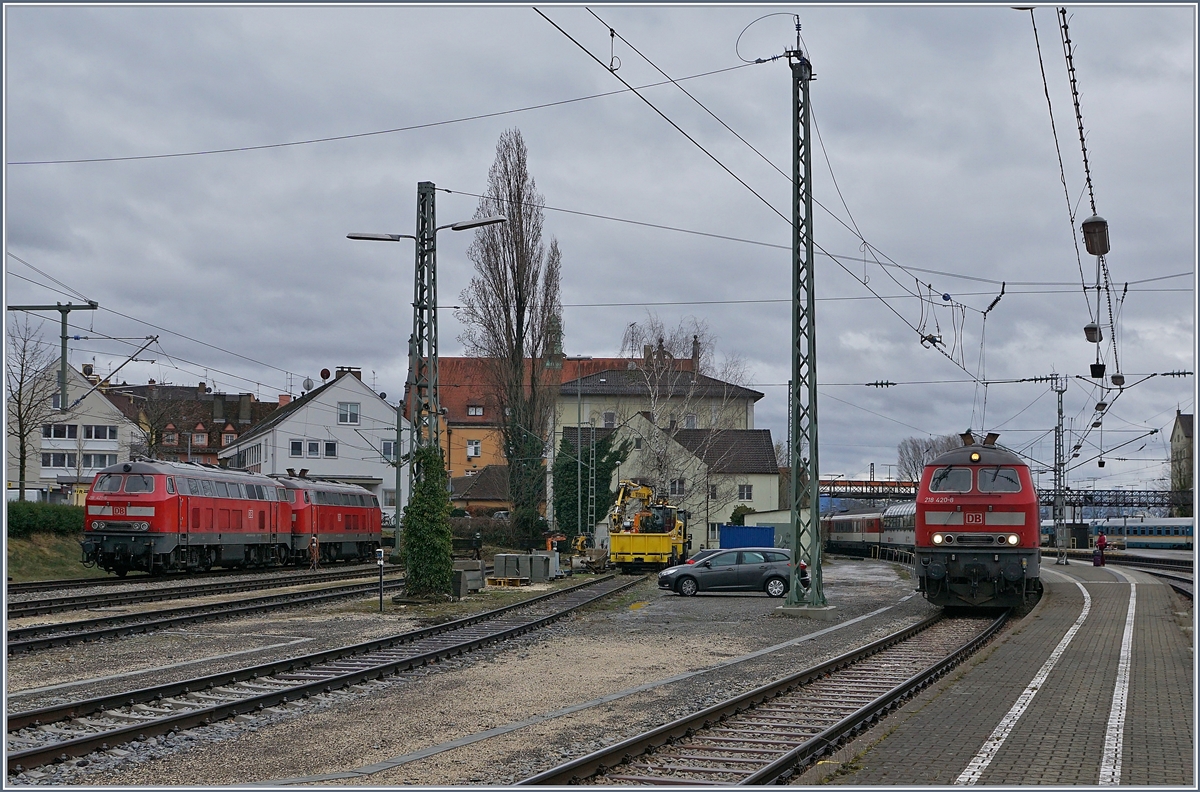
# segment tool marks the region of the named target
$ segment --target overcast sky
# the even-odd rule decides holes
[[[1030,13],[1005,7],[591,7],[540,7],[565,35],[530,7],[5,7],[5,283],[7,304],[97,300],[102,310],[72,314],[71,364],[94,362],[102,375],[126,360],[140,337],[157,333],[159,342],[117,376],[130,382],[197,383],[272,400],[328,367],[355,366],[392,401],[402,390],[411,322],[413,248],[346,240],[348,231],[414,233],[416,182],[436,182],[439,225],[473,216],[501,132],[519,127],[529,147],[530,168],[547,203],[545,230],[561,247],[566,353],[617,356],[625,326],[654,312],[669,327],[688,315],[707,321],[721,353],[744,359],[750,385],[766,394],[756,407],[756,424],[786,441],[790,341],[791,75],[785,59],[744,65],[795,45],[794,12],[812,63],[814,240],[826,253],[816,264],[821,475],[888,476],[902,438],[987,429],[1044,463],[1053,462],[1054,396],[1045,382],[979,385],[975,382],[1067,374],[1066,413],[1077,431],[1090,426],[1100,392],[1087,377],[1096,352],[1082,331],[1096,309],[1093,256],[1077,257],[1070,221],[1090,216],[1080,142],[1054,7],[1034,12],[1066,183],[1064,191]],[[1103,358],[1133,385],[1149,374],[1194,370],[1196,351],[1196,13],[1191,6],[1074,6],[1069,23],[1097,212],[1109,220],[1119,360],[1104,343]],[[1158,376],[1126,389],[1086,440],[1069,478],[1075,487],[1153,484],[1162,477],[1175,410],[1193,411],[1196,378]],[[440,304],[453,307],[472,274],[466,233],[443,231],[437,240]],[[440,313],[441,353],[463,354],[453,311]],[[848,225],[897,266],[879,267]],[[680,82],[705,108],[671,84],[624,91],[664,80],[658,69]],[[941,336],[947,355],[921,345],[920,334]],[[58,340],[56,313],[42,328],[48,342]],[[981,321],[1004,281],[1005,295]]]

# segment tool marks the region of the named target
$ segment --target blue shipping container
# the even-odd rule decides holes
[[[719,545],[721,549],[747,547],[773,547],[775,543],[775,528],[770,526],[719,525]]]

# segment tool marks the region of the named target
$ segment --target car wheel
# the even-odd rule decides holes
[[[690,597],[695,595],[698,590],[698,586],[696,580],[690,577],[685,577],[678,582],[677,587],[677,591],[680,596]]]
[[[774,577],[768,580],[764,587],[765,592],[771,597],[776,598],[782,597],[788,592],[788,585],[782,578]]]

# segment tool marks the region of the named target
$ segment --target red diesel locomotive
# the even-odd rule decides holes
[[[915,533],[915,562],[919,589],[930,603],[947,607],[1009,607],[1018,605],[1040,591],[1039,508],[1038,497],[1027,466],[1015,453],[995,447],[995,435],[989,435],[982,446],[971,442],[937,457],[924,468],[917,495]]]
[[[82,546],[84,565],[100,567],[121,576],[134,569],[154,574],[172,571],[198,571],[218,567],[260,567],[307,562],[314,536],[323,561],[373,558],[381,539],[381,513],[376,497],[356,486],[291,477],[277,479],[258,474],[189,463],[139,460],[107,467],[96,476],[86,501],[85,536]]]

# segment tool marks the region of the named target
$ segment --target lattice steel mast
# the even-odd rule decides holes
[[[440,408],[438,396],[438,341],[435,208],[435,185],[431,182],[419,182],[417,192],[416,251],[414,279],[413,328],[409,346],[409,370],[407,384],[407,412],[409,420],[409,450],[410,490],[420,480],[422,472],[416,460],[416,449],[428,446],[440,448]]]
[[[809,85],[812,78],[811,63],[801,49],[799,18],[796,22],[797,38],[796,49],[786,52],[793,76],[793,270],[791,428],[791,542],[796,558],[808,564],[811,583],[807,592],[799,585],[799,564],[794,564],[786,605],[825,606],[821,566],[819,477],[818,460],[814,270],[814,250],[812,234],[812,208]],[[807,448],[808,458],[801,458]]]

